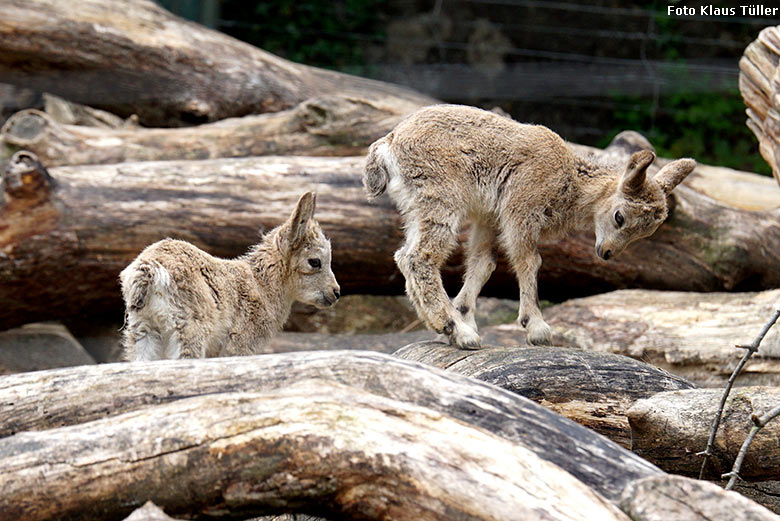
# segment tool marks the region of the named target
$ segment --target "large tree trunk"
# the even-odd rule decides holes
[[[668,472],[698,477],[703,458],[697,454],[706,448],[711,426],[716,414],[723,391],[719,389],[694,389],[660,393],[649,398],[641,400],[628,410],[628,417],[631,427],[634,452],[657,465]],[[708,460],[707,475],[717,479],[731,469],[738,452],[753,424],[751,417],[755,415],[759,417],[778,405],[780,401],[780,387],[740,387],[730,393],[716,438],[712,456]],[[743,462],[739,476],[750,480],[780,479],[780,422],[771,421],[755,437]]]
[[[370,425],[379,420],[369,409],[386,410],[391,417],[395,410],[402,418],[387,433],[403,432],[405,415],[414,420],[419,414],[402,407],[424,408],[448,425],[444,432],[460,446],[469,445],[472,435],[463,430],[461,439],[451,421],[482,429],[495,435],[490,439],[508,441],[562,468],[609,500],[617,500],[629,482],[661,472],[656,468],[604,438],[524,398],[469,378],[371,352],[311,352],[226,359],[166,361],[153,363],[111,364],[13,375],[0,379],[0,425],[4,430],[0,446],[0,470],[7,482],[12,463],[19,469],[38,463],[64,461],[54,449],[59,438],[63,448],[70,446],[85,464],[92,458],[81,450],[90,450],[84,437],[102,438],[110,431],[123,438],[121,426],[130,431],[139,424],[136,441],[159,439],[158,446],[125,455],[138,464],[179,450],[175,439],[190,440],[192,430],[177,431],[177,436],[156,435],[151,425],[192,428],[216,414],[225,416],[227,429],[233,423],[233,436],[239,428],[244,432],[262,419],[253,415],[279,400],[279,415],[298,406],[302,416],[316,415],[316,410],[339,411],[343,419],[354,426],[356,440],[361,429],[374,432]],[[93,455],[108,449],[123,450],[109,438],[95,447]],[[298,398],[288,400],[294,382],[308,382]],[[19,482],[44,486],[36,481],[37,474],[26,475],[20,469]],[[321,432],[337,436],[341,426],[336,419]],[[431,442],[434,451],[440,446],[439,441],[418,439],[421,445]],[[210,445],[206,441],[196,444],[196,452]],[[479,466],[485,470],[494,468],[487,460]],[[242,421],[226,420],[237,413]],[[253,393],[263,393],[262,405]],[[4,496],[8,497],[11,489],[4,485]],[[493,448],[484,455],[492,460]],[[202,434],[211,428],[202,423]],[[295,422],[295,417],[287,417],[285,423]],[[41,414],[40,405],[45,403],[45,414]],[[350,412],[350,404],[359,406]],[[205,410],[202,417],[195,410]]]
[[[553,520],[629,520],[621,511],[559,467],[544,460],[525,447],[432,410],[323,381],[288,382],[284,389],[272,392],[250,391],[194,397],[65,429],[20,434],[0,441],[0,469],[4,482],[0,508],[7,516],[28,520],[111,520],[148,500],[166,506],[171,513],[198,513],[231,517],[300,510],[306,513],[352,519],[396,519],[449,520],[455,518],[498,521],[525,520],[533,516]]]
[[[257,238],[257,228],[277,226],[288,214],[302,191],[314,190],[319,193],[317,216],[333,243],[335,272],[346,293],[402,292],[403,278],[394,266],[393,254],[403,238],[398,213],[387,197],[369,205],[360,182],[363,158],[319,158],[281,157],[136,163],[54,168],[50,174],[29,154],[19,152],[7,167],[3,180],[4,201],[0,207],[0,273],[4,282],[0,289],[0,328],[87,312],[120,310],[117,274],[148,244],[168,236],[190,241],[218,256],[241,255]],[[718,202],[687,187],[677,187],[673,215],[652,238],[635,243],[617,262],[603,262],[594,257],[592,236],[580,234],[540,248],[544,260],[540,276],[542,298],[558,300],[622,287],[642,287],[704,291],[755,289],[780,286],[780,210],[747,211]],[[485,290],[485,294],[516,297],[516,282],[503,258]],[[444,271],[445,281],[453,287],[460,282],[462,256],[454,255]]]
[[[149,126],[176,126],[285,109],[317,95],[336,93],[400,105],[418,106],[431,103],[431,99],[401,87],[292,63],[221,33],[175,17],[150,0],[82,0],[76,10],[70,3],[57,0],[9,0],[3,4],[3,22],[0,26],[0,81],[62,96],[70,100],[105,109],[125,117],[137,114],[142,124]]]
[[[761,31],[757,39],[746,48],[740,63],[739,87],[747,108],[747,125],[759,139],[759,150],[762,156],[772,168],[774,175],[780,185],[780,100],[777,95],[780,90],[780,70],[777,65],[780,58],[780,27],[767,27]]]
[[[552,347],[536,348],[484,348],[478,351],[464,351],[439,342],[419,342],[400,349],[394,355],[404,359],[421,362],[481,380],[524,396],[609,438],[627,448],[631,449],[631,431],[625,412],[638,400],[660,392],[693,388],[689,382],[647,364],[622,356],[596,352]]]
[[[157,129],[137,128],[105,128],[61,124],[49,115],[37,110],[24,110],[12,116],[0,130],[0,138],[9,146],[34,152],[47,167],[63,165],[96,164],[173,159],[200,159],[273,155],[336,156],[357,155],[363,153],[369,144],[388,133],[410,110],[409,104],[382,103],[355,96],[330,95],[309,99],[290,109],[270,114],[245,116],[194,127]]]

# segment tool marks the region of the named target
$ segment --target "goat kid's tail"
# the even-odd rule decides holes
[[[392,138],[391,134],[374,142],[369,148],[362,180],[369,200],[375,199],[384,193],[389,179],[389,174],[387,162],[389,153],[389,144]]]
[[[168,287],[171,283],[171,278],[169,273],[160,263],[153,261],[135,260],[120,273],[120,279],[122,288],[122,292],[126,307],[126,311],[136,311],[141,309],[147,304],[149,296],[150,290],[156,286],[161,289]]]

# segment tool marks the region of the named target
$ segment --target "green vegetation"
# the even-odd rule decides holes
[[[613,115],[612,121],[614,128],[600,145],[605,147],[620,130],[634,129],[643,133],[655,147],[661,157],[694,157],[701,162],[771,175],[771,170],[759,153],[757,140],[745,124],[746,117],[744,104],[738,92],[720,93],[686,92],[660,98],[654,111],[652,100],[646,98],[613,96],[619,107]]]

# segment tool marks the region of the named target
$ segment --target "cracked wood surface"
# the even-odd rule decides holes
[[[780,58],[780,26],[765,27],[753,42],[747,46],[740,61],[739,88],[747,108],[747,125],[759,140],[759,152],[770,166],[777,181],[780,185],[780,108],[778,94],[780,87],[780,70],[777,65]]]
[[[355,394],[373,394],[418,405],[486,430],[529,449],[542,458],[561,467],[608,499],[617,499],[628,482],[662,471],[605,438],[522,397],[470,378],[377,353],[353,351],[321,351],[218,359],[111,364],[11,375],[0,380],[0,436],[10,439],[25,431],[38,431],[82,424],[132,411],[137,411],[189,397],[232,392],[270,392],[287,387],[291,382],[312,381],[350,386]]]
[[[560,468],[544,460],[525,447],[432,410],[367,393],[354,393],[354,389],[330,382],[301,381],[269,393],[247,391],[193,397],[76,426],[39,432],[26,432],[0,440],[0,460],[4,482],[0,508],[8,516],[33,520],[113,519],[150,499],[173,513],[200,513],[214,517],[273,513],[283,509],[353,519],[402,519],[441,520],[459,518],[478,520],[628,520],[617,508]]]
[[[402,293],[404,281],[392,258],[402,239],[400,216],[386,196],[369,205],[360,182],[364,158],[274,157],[150,162],[52,168],[50,181],[33,190],[13,191],[16,174],[4,173],[4,198],[0,206],[0,273],[5,283],[0,288],[0,330],[29,322],[121,309],[117,279],[119,272],[146,246],[167,236],[187,240],[217,256],[231,257],[243,254],[257,239],[257,229],[277,226],[306,189],[318,192],[317,218],[333,242],[334,270],[345,293]],[[670,219],[649,239],[636,242],[617,261],[599,261],[593,253],[593,238],[579,233],[561,241],[541,246],[540,297],[558,300],[617,288],[634,287],[705,291],[755,289],[780,286],[780,209],[751,211],[724,204],[684,186],[674,190],[675,209]],[[517,284],[506,261],[500,256],[497,269],[484,289],[484,295],[517,297]],[[447,286],[458,286],[462,276],[462,256],[458,251],[442,270]],[[11,169],[23,170],[25,166],[11,162]]]
[[[398,86],[290,62],[224,34],[174,16],[150,0],[82,0],[75,11],[68,2],[56,0],[6,0],[3,5],[3,16],[0,25],[0,81],[54,94],[126,117],[136,113],[144,126],[179,126],[286,109],[314,96],[336,93],[378,101],[419,106],[432,103],[433,99]]]
[[[418,342],[395,351],[394,356],[427,364],[487,382],[526,397],[605,436],[630,450],[631,446],[631,430],[625,413],[638,399],[650,397],[658,392],[693,388],[692,383],[649,365],[624,356],[555,347],[529,348],[507,348],[486,346],[477,351],[464,351],[439,342]]]
[[[696,453],[704,450],[722,393],[722,389],[693,389],[660,393],[652,397],[638,401],[628,411],[627,416],[631,426],[634,452],[669,472],[692,476],[698,476],[702,460]],[[707,476],[716,479],[731,469],[738,452],[753,424],[751,415],[760,416],[775,407],[780,401],[780,387],[737,387],[730,393],[716,438],[713,454],[709,459]],[[756,436],[745,458],[740,475],[747,480],[780,480],[780,422],[769,422]]]

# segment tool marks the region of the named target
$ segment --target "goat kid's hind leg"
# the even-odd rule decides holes
[[[126,361],[148,361],[159,360],[163,358],[163,348],[161,335],[156,331],[142,324],[134,322],[130,322],[125,328],[123,332],[122,345],[124,349],[123,356]]]
[[[537,284],[537,274],[542,262],[534,241],[518,241],[519,234],[513,234],[512,230],[504,229],[501,238],[518,281],[519,287],[519,309],[517,321],[526,328],[527,336],[527,343],[535,345],[550,345],[552,341],[552,329],[544,320],[539,306]]]
[[[476,331],[461,318],[444,290],[440,273],[440,266],[445,262],[456,243],[458,219],[454,212],[439,218],[430,214],[423,219],[413,219],[407,227],[407,237],[405,245],[396,252],[395,259],[406,280],[407,292],[418,314],[433,330],[447,335],[451,343],[468,350],[479,347],[480,339]]]
[[[475,221],[470,231],[466,251],[466,269],[463,286],[453,301],[454,306],[468,324],[477,332],[477,327],[475,319],[476,303],[478,295],[496,267],[494,245],[495,247],[495,231],[490,225]]]

